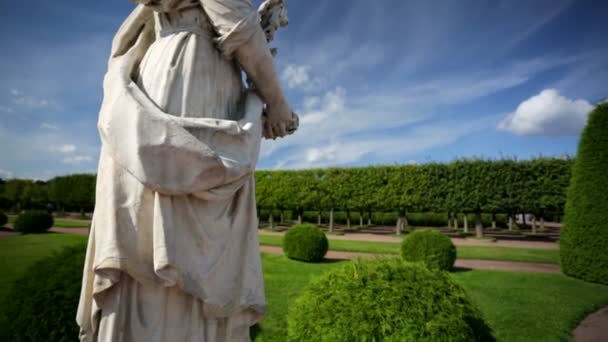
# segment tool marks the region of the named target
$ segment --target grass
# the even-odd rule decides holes
[[[68,228],[89,228],[91,224],[91,220],[69,219],[54,218],[54,222],[53,227]],[[17,217],[16,215],[9,215],[8,218],[8,223],[14,223]]]
[[[452,273],[453,277],[464,286],[469,294],[482,311],[487,322],[494,330],[498,341],[559,341],[568,340],[569,334],[586,315],[608,304],[608,286],[593,284],[567,277],[561,274],[525,273],[476,270],[475,271]]]
[[[559,250],[548,250],[524,248],[493,247],[479,246],[457,246],[457,257],[461,259],[476,259],[506,261],[525,262],[544,263],[559,264]],[[329,250],[381,254],[400,254],[400,243],[380,242],[358,241],[336,240],[329,239]],[[263,235],[259,235],[260,245],[282,246],[282,236]]]
[[[542,274],[476,270],[452,273],[453,278],[465,287],[473,300],[483,312],[485,318],[494,331],[499,341],[561,341],[568,338],[570,332],[585,315],[608,304],[608,286],[593,284],[570,278],[560,274]],[[310,264],[289,260],[283,256],[262,254],[262,258],[268,306],[266,319],[261,323],[256,341],[284,341],[287,329],[286,316],[290,305],[312,277],[317,276],[341,263],[330,263]],[[27,267],[62,247],[87,241],[85,237],[66,234],[50,234],[14,236],[0,240],[0,258],[9,262],[0,263],[0,301],[6,294],[8,289]]]
[[[26,269],[36,262],[67,246],[79,243],[85,243],[87,238],[83,236],[63,234],[48,233],[46,234],[33,234],[12,236],[12,237],[0,239],[0,258],[3,262],[0,267],[0,299],[4,297],[9,290],[15,280],[17,280]]]
[[[91,224],[91,220],[87,220],[65,219],[59,219],[55,218],[53,226],[55,227],[68,228],[89,228]]]
[[[453,278],[464,287],[481,310],[499,341],[564,341],[583,317],[603,306],[608,305],[608,287],[584,282],[558,274],[542,274],[476,270],[452,273]],[[284,341],[287,330],[286,316],[290,305],[307,283],[309,279],[339,264],[308,264],[287,259],[283,256],[262,254],[268,309],[267,317],[260,325],[261,330],[255,341]]]

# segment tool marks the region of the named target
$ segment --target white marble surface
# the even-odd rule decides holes
[[[182,0],[188,4],[171,8],[180,2],[159,0],[138,6],[116,34],[104,84],[104,98],[98,123],[102,144],[97,183],[96,206],[90,235],[77,320],[83,341],[248,341],[249,326],[262,318],[265,312],[264,289],[257,234],[257,221],[253,174],[258,157],[261,138],[283,137],[297,130],[297,120],[280,88],[270,51],[256,11],[247,0],[200,0],[202,7],[188,6],[193,0]],[[248,91],[242,83],[240,66],[256,84],[256,92]]]

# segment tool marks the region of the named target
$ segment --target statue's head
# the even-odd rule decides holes
[[[274,36],[274,32],[280,27],[284,27],[288,25],[288,13],[286,5],[285,0],[266,0],[259,6],[258,12],[261,18],[261,23],[268,41],[272,40]]]

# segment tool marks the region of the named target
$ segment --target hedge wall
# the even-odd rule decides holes
[[[316,222],[316,212],[322,211],[326,223],[330,212],[334,212],[334,222],[357,224],[360,216],[367,218],[371,215],[374,223],[394,225],[397,218],[403,228],[407,225],[425,226],[446,225],[448,213],[470,213],[469,221],[473,224],[476,214],[486,213],[480,217],[486,226],[493,214],[533,213],[545,217],[562,214],[573,160],[566,158],[539,158],[525,161],[509,160],[459,160],[449,163],[430,163],[421,165],[381,166],[281,171],[256,171],[256,192],[258,208],[263,215],[265,210],[288,211],[294,221],[300,216],[305,221]],[[0,204],[15,209],[38,208],[52,202],[56,210],[92,210],[94,205],[95,175],[71,175],[55,178],[47,182],[24,180],[0,181]],[[434,212],[438,214],[431,219],[429,215],[417,216],[417,212]],[[496,220],[504,226],[507,219],[504,215]]]

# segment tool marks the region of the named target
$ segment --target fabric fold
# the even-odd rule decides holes
[[[102,307],[112,305],[123,292],[127,293],[134,283],[147,288],[171,288],[170,292],[192,297],[200,306],[200,315],[219,320],[229,318],[242,325],[252,324],[264,316],[265,300],[257,235],[257,219],[253,173],[258,159],[261,138],[263,103],[254,91],[244,94],[242,115],[230,115],[243,118],[238,120],[184,117],[178,117],[162,111],[136,83],[139,63],[156,39],[153,11],[141,5],[126,19],[113,40],[112,51],[104,81],[104,98],[99,116],[98,127],[102,142],[96,188],[96,205],[90,233],[77,318],[83,341],[97,341],[101,320],[106,319],[105,330],[112,328],[107,317],[101,317]]]

